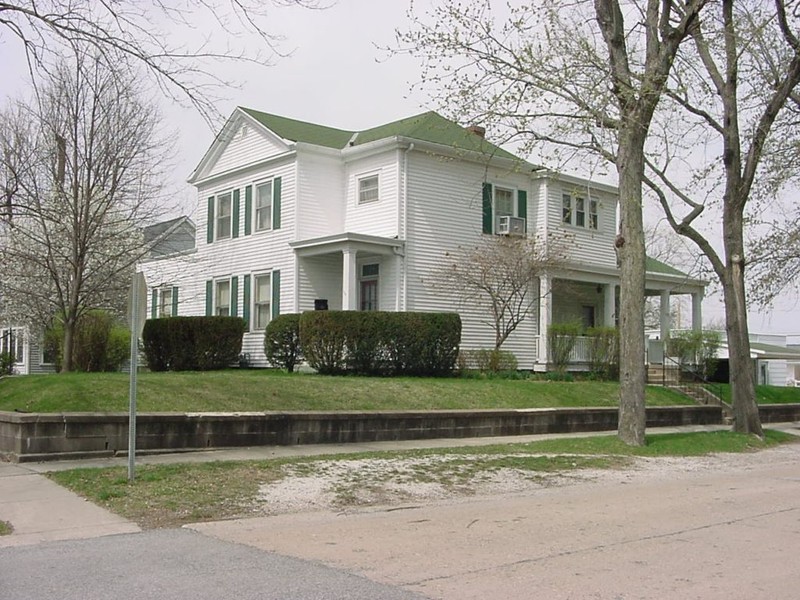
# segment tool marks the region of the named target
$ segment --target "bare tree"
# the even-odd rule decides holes
[[[64,323],[62,371],[71,370],[76,323],[84,312],[93,308],[118,308],[123,305],[132,267],[146,251],[140,226],[157,211],[160,199],[158,195],[163,175],[159,170],[171,148],[159,134],[160,120],[154,107],[139,99],[135,80],[125,81],[94,57],[84,57],[76,64],[61,63],[40,93],[38,104],[20,105],[0,117],[0,144],[6,193],[14,200],[1,225],[2,244],[0,290],[6,311],[21,321],[42,325],[54,316]]]
[[[665,98],[659,136],[647,159],[648,174],[644,180],[658,200],[673,230],[693,241],[709,261],[720,282],[724,298],[732,390],[734,430],[763,435],[755,398],[755,372],[751,358],[747,318],[745,232],[749,202],[776,192],[787,181],[786,170],[765,169],[764,156],[798,143],[796,130],[789,135],[775,135],[785,124],[785,109],[800,81],[800,43],[798,39],[798,3],[778,0],[744,3],[722,0],[707,11],[692,32],[692,44],[685,45],[678,56]],[[721,223],[721,251],[714,247]]]
[[[620,308],[620,398],[619,437],[628,444],[645,444],[644,292],[645,258],[642,211],[642,183],[645,169],[644,148],[654,114],[679,47],[691,31],[706,0],[628,0],[580,0],[565,8],[561,2],[549,0],[512,9],[504,22],[498,24],[488,0],[468,4],[447,0],[424,16],[414,16],[410,32],[399,34],[400,45],[424,58],[423,83],[437,89],[437,98],[447,110],[469,120],[507,129],[509,139],[524,139],[521,150],[543,149],[542,159],[599,157],[615,166],[618,177],[621,219],[616,247],[621,273]]]
[[[162,92],[176,100],[190,102],[211,124],[217,116],[212,90],[229,82],[215,73],[214,63],[231,61],[245,61],[259,65],[268,64],[280,51],[280,37],[264,27],[275,7],[283,5],[318,6],[317,0],[188,0],[141,2],[126,0],[99,2],[91,0],[13,0],[0,3],[0,26],[23,45],[31,72],[41,69],[47,70],[65,52],[87,52],[101,57],[119,73],[143,70],[151,74]],[[262,51],[254,51],[236,45],[240,37],[255,35],[262,43]]]
[[[555,243],[546,244],[535,238],[488,236],[477,246],[459,249],[456,254],[448,254],[445,258],[445,264],[434,279],[437,286],[450,293],[454,293],[461,301],[479,309],[486,317],[482,321],[493,329],[495,336],[494,350],[500,350],[501,346],[525,319],[535,314],[543,291],[539,285],[539,277],[564,265],[563,252],[559,252]]]

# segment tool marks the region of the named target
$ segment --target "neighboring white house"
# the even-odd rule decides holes
[[[432,111],[360,132],[335,129],[237,107],[188,180],[198,191],[196,247],[143,262],[141,267],[150,288],[148,314],[153,317],[176,315],[237,315],[249,322],[242,347],[254,365],[264,366],[263,329],[276,314],[307,311],[324,304],[331,310],[458,311],[463,319],[462,348],[492,348],[494,337],[482,311],[433,285],[447,256],[490,235],[537,235],[543,239],[568,239],[568,267],[541,278],[543,297],[536,315],[522,323],[503,347],[516,353],[520,368],[545,370],[547,361],[546,332],[550,322],[580,321],[586,325],[615,325],[619,278],[615,252],[617,189],[611,186],[549,171],[526,162],[485,140],[482,128],[464,128]],[[692,294],[693,324],[700,327],[700,306],[705,284],[657,261],[648,261],[647,294],[659,295],[668,310],[670,294]],[[574,359],[582,360],[582,347],[577,348]]]

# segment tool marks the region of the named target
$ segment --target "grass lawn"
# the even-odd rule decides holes
[[[758,385],[756,388],[756,400],[758,404],[800,403],[800,388],[792,387],[785,387]],[[730,403],[731,399],[730,384],[713,384],[717,390],[711,390],[721,392],[722,398],[725,402]]]
[[[368,378],[351,376],[329,377],[310,374],[291,374],[269,370],[229,370],[208,372],[144,373],[138,377],[137,407],[139,411],[212,411],[403,410],[572,407],[614,407],[618,405],[619,384],[610,382],[551,382],[531,379],[525,380],[451,378]],[[73,373],[61,375],[34,375],[0,379],[0,410],[38,412],[100,412],[127,411],[128,405],[129,375],[121,373]],[[650,406],[691,404],[690,400],[672,391],[656,386],[648,386],[646,400]]]
[[[176,527],[186,523],[263,514],[264,507],[259,498],[259,486],[288,477],[323,473],[335,462],[362,459],[416,459],[435,456],[449,458],[410,469],[389,469],[377,477],[374,471],[347,468],[348,477],[332,490],[341,505],[346,506],[354,497],[354,491],[365,486],[380,487],[403,479],[426,483],[434,483],[468,492],[470,484],[485,474],[504,468],[514,469],[533,479],[554,472],[565,472],[587,468],[618,468],[627,465],[633,456],[696,456],[716,452],[746,452],[798,440],[789,434],[768,430],[763,442],[755,437],[726,431],[699,433],[648,435],[646,447],[632,448],[620,442],[616,436],[558,439],[528,443],[480,447],[372,453],[259,461],[218,462],[201,464],[147,465],[138,467],[136,482],[128,483],[125,468],[82,469],[48,474],[51,479],[93,501],[147,528]]]

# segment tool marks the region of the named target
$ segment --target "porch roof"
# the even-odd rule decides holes
[[[404,246],[405,242],[396,238],[390,238],[350,232],[294,241],[289,243],[298,256],[309,256],[326,254],[346,250],[351,250],[383,254],[390,254],[399,253]]]

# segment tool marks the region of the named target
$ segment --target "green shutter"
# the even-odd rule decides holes
[[[251,276],[246,274],[243,278],[243,295],[242,316],[247,324],[247,331],[249,331],[251,326],[250,319],[250,310]]]
[[[518,198],[517,216],[526,219],[525,224],[525,230],[527,233],[527,191],[523,190],[518,190],[517,194]]]
[[[231,301],[230,314],[232,316],[238,316],[238,279],[235,275],[231,278],[230,289],[230,303]]]
[[[490,234],[494,232],[492,209],[492,184],[485,182],[483,183],[482,198],[482,233]]]
[[[178,316],[178,287],[173,285],[172,290],[172,316]]]
[[[252,230],[252,186],[245,186],[245,210],[244,217],[245,221],[244,226],[244,235],[250,235]]]
[[[210,244],[214,241],[214,219],[215,215],[214,202],[214,196],[208,198],[208,208],[207,231],[207,243]]]
[[[211,316],[213,313],[213,281],[209,279],[206,283],[206,307],[205,312],[206,316]]]
[[[281,229],[281,177],[276,177],[273,182],[273,216],[272,229]]]
[[[280,273],[279,269],[272,272],[272,278],[271,282],[272,288],[272,318],[275,318],[280,315]]]
[[[232,213],[232,238],[239,238],[239,221],[240,199],[240,191],[236,188],[233,192]]]
[[[151,318],[157,318],[157,290],[154,288],[151,293]]]

